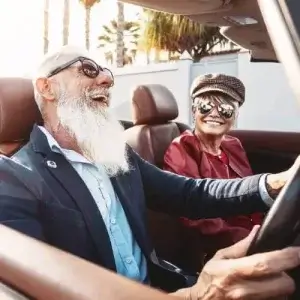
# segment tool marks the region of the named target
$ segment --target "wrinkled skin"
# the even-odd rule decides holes
[[[241,299],[245,300],[278,299],[284,299],[296,289],[293,280],[284,272],[300,265],[300,248],[287,248],[283,250],[258,254],[246,257],[246,252],[258,229],[256,226],[248,237],[235,245],[219,251],[212,260],[207,263],[199,277],[197,284],[191,288],[190,293],[186,298],[188,299],[215,300],[232,300]]]
[[[227,134],[234,124],[237,116],[238,110],[238,104],[234,101],[229,98],[221,94],[217,94],[219,95],[214,95],[206,96],[208,101],[209,100],[216,105],[221,103],[225,104],[229,104],[235,108],[235,112],[231,118],[225,118],[218,112],[216,108],[212,109],[212,111],[207,114],[201,114],[198,109],[197,110],[194,106],[193,111],[195,122],[195,128],[197,132],[201,135],[205,135],[218,137]],[[197,103],[202,98],[199,98],[194,100]]]

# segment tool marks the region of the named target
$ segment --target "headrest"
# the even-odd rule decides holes
[[[38,108],[34,99],[33,85],[30,79],[20,78],[0,78],[0,143],[28,140],[34,123],[40,123],[42,119]]]
[[[177,118],[178,114],[178,108],[177,103],[173,95],[170,90],[163,86],[158,84],[147,84],[138,86],[133,90],[132,97],[132,113],[133,121],[134,125],[151,124],[159,124],[167,122]]]

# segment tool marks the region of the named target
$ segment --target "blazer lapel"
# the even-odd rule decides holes
[[[63,155],[51,151],[45,136],[37,127],[35,127],[31,139],[35,152],[42,152],[44,157],[43,162],[44,166],[50,173],[64,188],[69,194],[75,202],[76,205],[82,213],[84,219],[88,230],[95,244],[101,258],[101,262],[104,267],[112,270],[116,270],[116,268],[109,236],[104,222],[100,212],[91,194],[83,181],[71,165],[65,158]],[[51,187],[55,192],[55,186]]]
[[[144,254],[149,257],[151,250],[151,248],[145,227],[144,223],[145,221],[145,216],[137,209],[137,205],[135,206],[136,201],[140,201],[138,200],[133,188],[135,186],[132,184],[134,179],[133,176],[134,171],[130,172],[131,173],[111,178],[111,181],[124,210],[129,224],[134,236],[136,239]]]

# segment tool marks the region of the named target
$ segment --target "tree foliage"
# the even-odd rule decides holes
[[[198,61],[203,57],[209,54],[214,47],[219,44],[224,45],[229,42],[225,37],[221,35],[218,27],[212,27],[203,25],[184,16],[149,10],[144,10],[145,18],[145,26],[143,35],[143,43],[147,49],[156,48],[154,49],[164,50],[173,53],[181,53],[187,51],[196,63]]]
[[[116,20],[112,20],[108,25],[104,25],[102,26],[103,32],[104,33],[97,38],[100,42],[99,47],[104,47],[108,45],[108,44],[113,45],[116,43],[118,25]],[[124,24],[124,36],[126,41],[130,44],[134,46],[137,46],[141,34],[140,33],[140,24],[137,22],[129,21],[125,21]]]
[[[132,63],[135,58],[141,34],[140,22],[126,21],[124,23],[124,39],[125,43],[124,52],[124,64]],[[113,47],[115,51],[117,39],[118,25],[117,20],[113,20],[107,25],[103,25],[102,28],[103,34],[98,37],[99,43],[98,47],[106,49],[106,56],[110,59],[107,59],[111,61],[113,57],[112,49]]]
[[[95,5],[94,4],[98,3],[102,0],[79,0],[79,2],[81,2],[84,6],[86,9],[91,8]]]
[[[82,3],[85,9],[85,44],[87,49],[91,48],[90,47],[90,28],[91,14],[91,10],[93,6],[97,3],[100,3],[101,0],[79,0],[80,3]]]

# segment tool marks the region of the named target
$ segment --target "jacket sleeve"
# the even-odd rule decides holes
[[[199,172],[198,167],[196,161],[189,156],[189,155],[182,146],[181,144],[176,141],[173,141],[170,145],[165,153],[164,158],[164,164],[163,169],[170,172],[184,176],[189,177],[196,178],[194,177],[199,177],[201,176],[196,176]]]
[[[133,156],[137,163],[142,180],[145,195],[148,208],[153,210],[167,213],[176,216],[186,217],[190,219],[213,218],[220,217],[222,218],[237,215],[247,215],[258,211],[265,212],[269,208],[260,196],[259,183],[261,175],[252,176],[241,179],[221,179],[217,180],[213,179],[194,179],[185,177],[165,171],[163,171],[147,162],[134,153]]]
[[[5,157],[0,157],[0,224],[2,224],[39,240],[44,241],[45,239],[43,233],[42,227],[38,219],[38,201],[36,197],[38,190],[35,190],[40,179],[33,177],[33,173],[28,169],[21,165]]]

